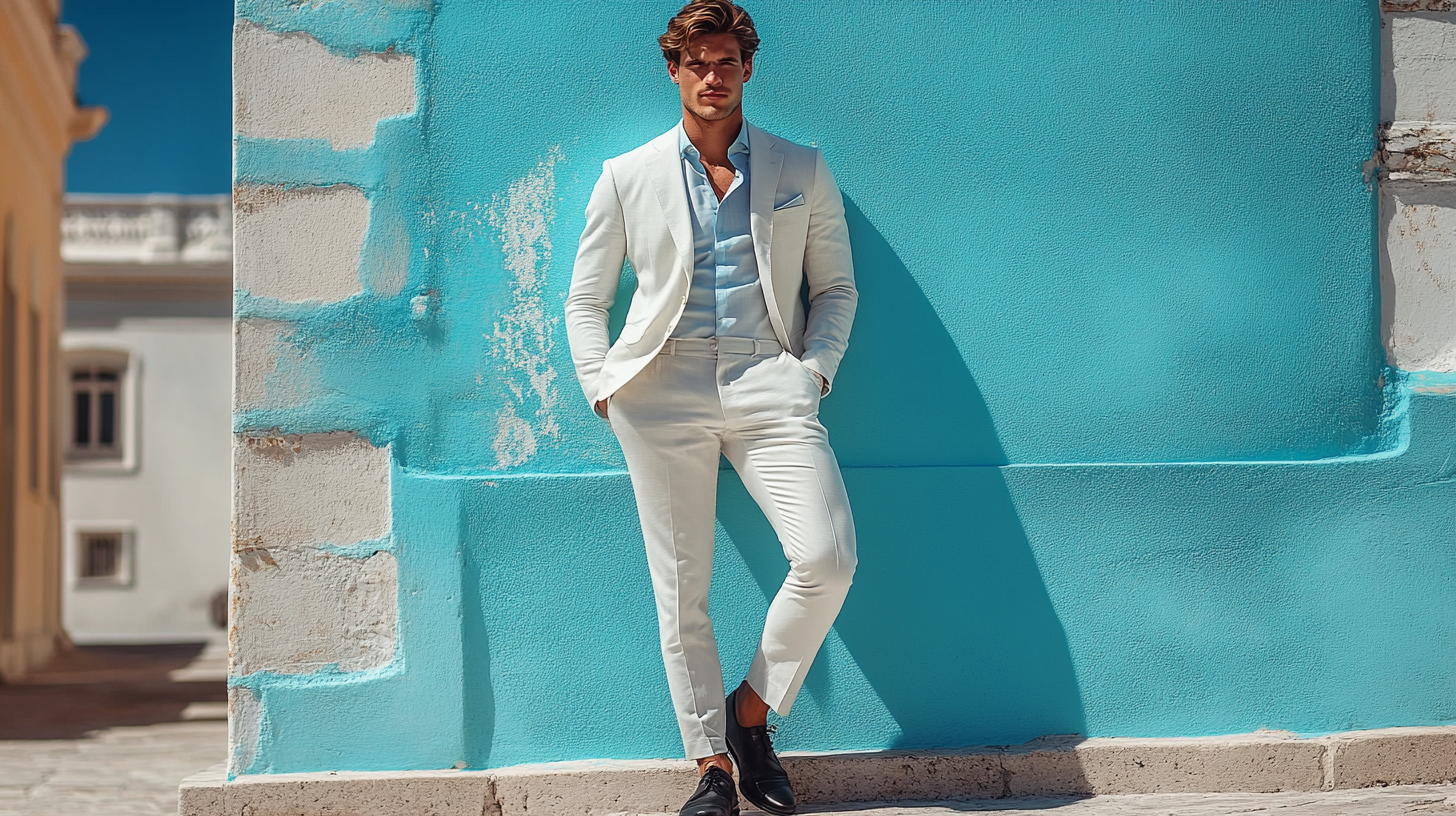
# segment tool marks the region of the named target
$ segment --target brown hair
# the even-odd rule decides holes
[[[675,64],[679,64],[682,51],[693,37],[712,34],[731,34],[738,40],[744,64],[750,60],[759,47],[760,41],[750,15],[741,7],[727,0],[691,0],[669,21],[666,33],[657,38],[665,60]]]

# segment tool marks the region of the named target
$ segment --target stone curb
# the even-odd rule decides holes
[[[1264,731],[1234,736],[1168,739],[1045,737],[1020,746],[979,748],[960,752],[876,752],[829,754],[785,754],[782,759],[804,804],[876,801],[998,798],[1010,796],[1315,791],[1381,786],[1456,782],[1456,726],[1374,729],[1302,740],[1287,732]],[[244,813],[254,816],[481,816],[535,816],[675,812],[693,785],[694,769],[688,761],[651,760],[629,761],[594,760],[518,766],[487,771],[333,772],[241,776],[228,782],[221,766],[186,779],[179,789],[180,816],[216,816]]]

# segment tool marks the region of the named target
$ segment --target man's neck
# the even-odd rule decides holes
[[[683,113],[683,128],[689,140],[699,152],[705,161],[722,165],[728,164],[727,151],[737,137],[743,125],[743,115],[740,107],[734,111],[732,115],[720,120],[706,120],[701,118],[684,108]]]

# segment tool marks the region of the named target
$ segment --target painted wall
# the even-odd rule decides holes
[[[849,354],[823,411],[851,492],[862,548],[856,586],[778,742],[785,749],[940,747],[1019,742],[1046,734],[1175,736],[1282,728],[1306,733],[1456,721],[1456,635],[1453,366],[1388,367],[1383,343],[1420,267],[1379,251],[1374,171],[1381,77],[1381,18],[1368,2],[1092,3],[775,3],[753,7],[764,40],[746,110],[764,128],[823,147],[845,193],[862,299]],[[237,231],[233,772],[500,766],[571,758],[675,756],[679,749],[656,644],[652,603],[631,494],[615,442],[575,385],[559,318],[584,206],[602,161],[671,127],[676,106],[653,42],[674,7],[656,3],[584,5],[551,17],[526,1],[299,5],[243,0],[235,33]],[[767,525],[730,472],[723,473],[714,612],[729,683],[742,672],[784,563]],[[1415,320],[1420,342],[1451,347],[1451,325]]]
[[[127,314],[108,326],[71,327],[61,339],[66,352],[99,349],[124,352],[129,362],[126,386],[133,391],[122,420],[133,425],[130,441],[136,446],[123,463],[68,468],[61,487],[65,522],[64,620],[67,632],[77,643],[147,643],[216,640],[222,633],[211,621],[209,601],[226,583],[229,450],[227,439],[231,333],[229,319],[216,317],[139,317]],[[130,581],[120,586],[85,586],[79,579],[77,529],[111,529],[131,531]],[[158,304],[136,300],[109,304],[114,312],[145,312]]]
[[[226,591],[231,456],[228,431],[231,411],[232,214],[230,196],[120,195],[67,195],[60,227],[64,265],[66,329],[61,339],[68,392],[72,365],[104,362],[122,367],[119,450],[112,457],[68,456],[62,485],[65,559],[60,581],[67,633],[78,643],[147,643],[209,640],[221,648],[225,626],[214,623],[214,599]],[[82,580],[81,534],[96,532],[124,532],[121,574],[110,580]],[[69,448],[72,420],[68,395],[60,416],[65,431],[57,441]]]
[[[19,0],[0,4],[0,682],[10,682],[45,664],[64,643],[60,591],[60,465],[56,426],[59,362],[56,348],[63,321],[60,252],[60,199],[64,188],[63,163],[74,142],[93,137],[106,121],[105,110],[79,106],[75,97],[77,74],[87,49],[76,30],[58,25],[59,3],[54,0]]]

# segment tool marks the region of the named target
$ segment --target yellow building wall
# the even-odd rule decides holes
[[[60,236],[65,157],[73,140],[92,137],[105,120],[105,110],[75,106],[76,68],[86,51],[78,34],[57,24],[60,0],[6,0],[0,4],[0,681],[17,679],[44,662],[66,642],[60,614],[62,548],[59,510],[61,383],[58,340],[63,324]]]

